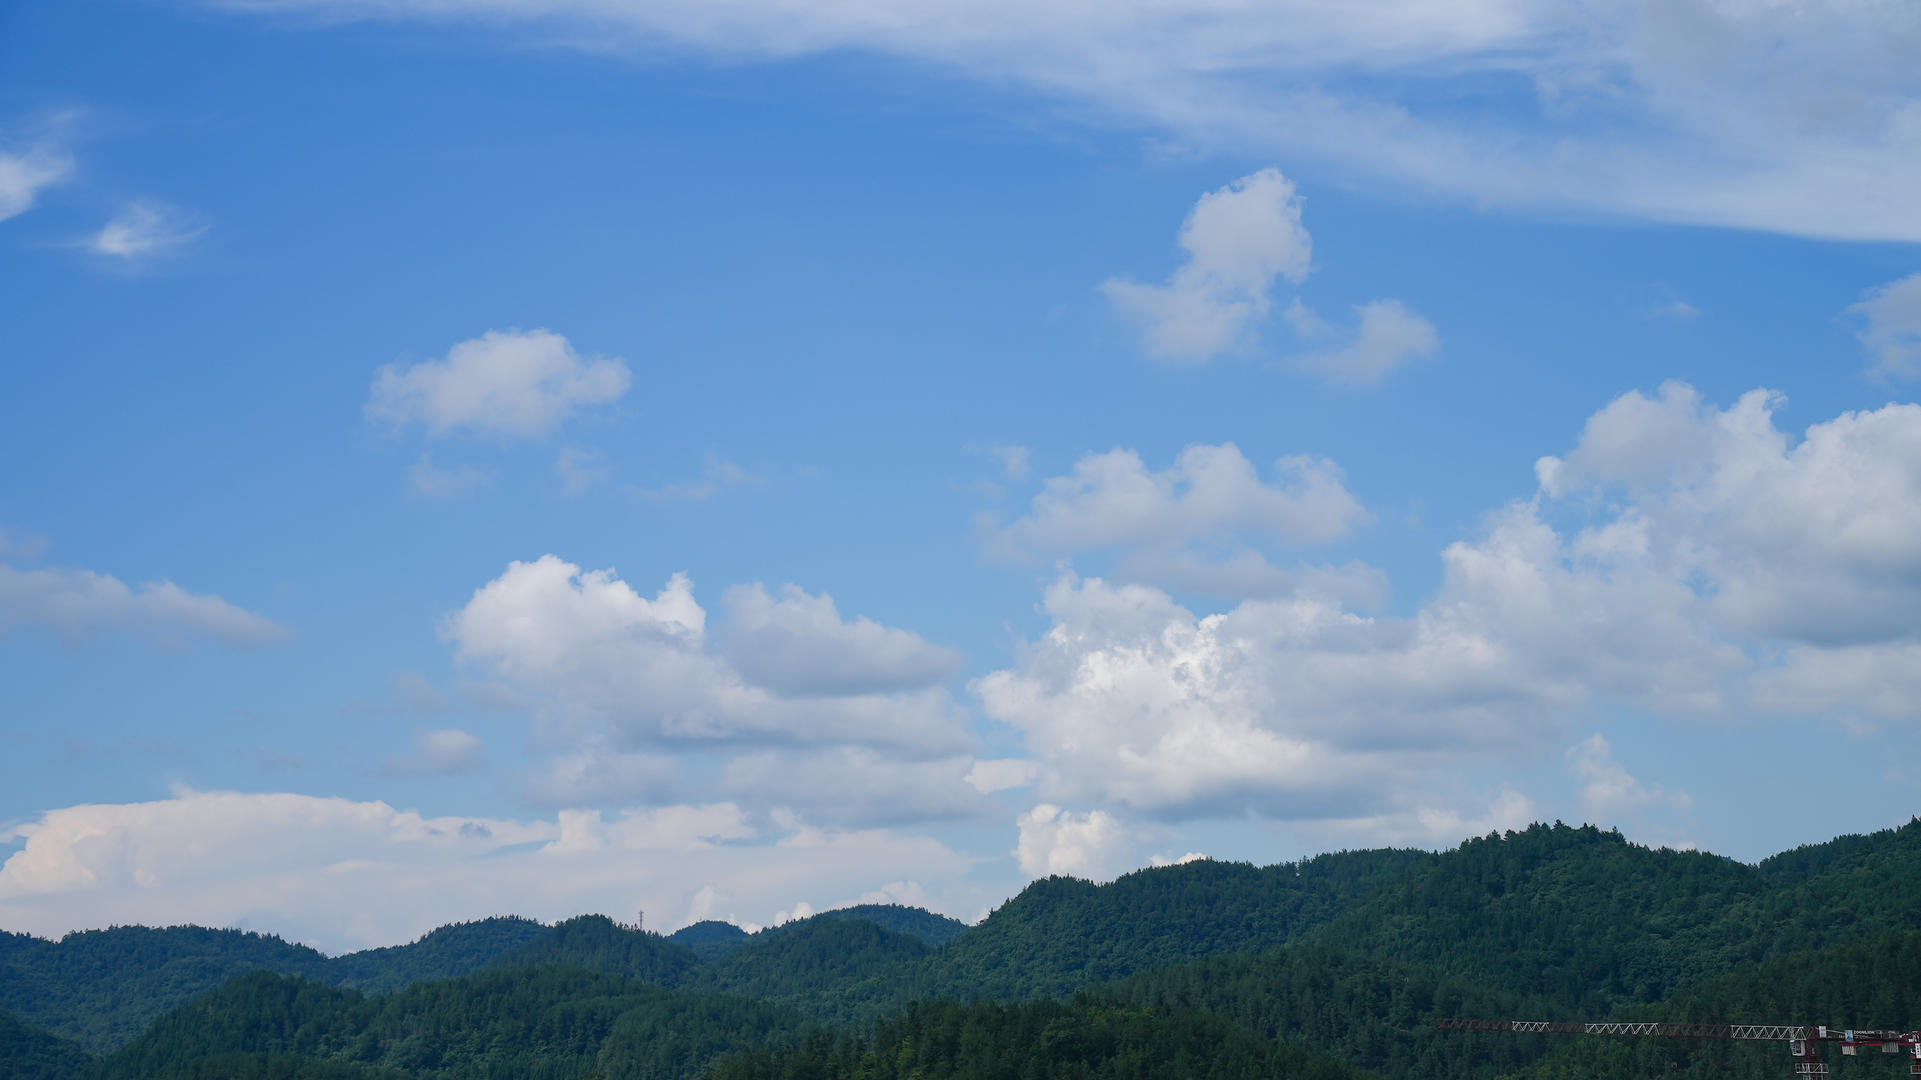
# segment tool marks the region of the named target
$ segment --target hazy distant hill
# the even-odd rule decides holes
[[[240,974],[261,968],[322,978],[328,960],[315,950],[256,933],[189,927],[118,927],[70,934],[58,942],[43,942],[15,951],[0,964],[0,1007],[26,1022],[75,1040],[96,1053],[126,1043],[161,1013]]]
[[[755,934],[751,944],[734,950],[688,983],[689,987],[746,995],[790,1006],[820,1019],[845,1020],[864,1016],[895,1001],[908,975],[934,951],[918,937],[896,932],[868,920],[816,917]]]
[[[959,937],[969,927],[958,920],[914,907],[897,905],[864,904],[822,912],[815,918],[868,921],[894,932],[916,937],[928,945],[937,948]]]
[[[24,1022],[74,1040],[96,1054],[125,1045],[163,1013],[250,971],[271,971],[371,993],[388,993],[422,981],[450,978],[494,966],[570,965],[668,986],[682,985],[702,970],[702,957],[676,939],[625,929],[603,916],[583,916],[550,927],[528,919],[504,917],[444,926],[407,945],[375,949],[329,958],[310,948],[258,933],[193,927],[124,927],[70,934],[58,941],[0,933],[0,1007]],[[871,905],[856,915],[841,911],[814,917],[836,923],[915,926],[928,933],[951,921],[920,910]],[[728,927],[743,946],[775,941],[797,923],[751,935]],[[764,983],[778,978],[757,961],[740,969]]]
[[[332,958],[325,967],[324,981],[370,993],[392,992],[417,982],[454,977],[476,971],[550,934],[550,928],[534,920],[514,917],[499,917],[441,927],[408,945],[367,950]]]
[[[689,925],[668,936],[667,940],[690,948],[702,961],[711,961],[745,944],[749,939],[749,934],[741,928],[726,922],[707,920]]]

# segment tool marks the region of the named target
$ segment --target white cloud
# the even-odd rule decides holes
[[[920,883],[912,881],[894,881],[863,894],[856,900],[860,904],[889,904],[921,908],[931,911],[929,894]]]
[[[1782,650],[1776,667],[1756,673],[1749,690],[1754,703],[1772,712],[1790,715],[1827,716],[1853,729],[1866,729],[1872,720],[1914,721],[1921,716],[1921,643],[1911,639],[1829,646],[1795,644]]]
[[[1598,561],[1633,563],[1676,581],[1704,581],[1700,603],[1729,634],[1825,647],[1909,639],[1921,632],[1921,524],[1921,405],[1893,404],[1811,425],[1798,445],[1772,423],[1779,396],[1754,390],[1723,411],[1705,405],[1691,386],[1669,382],[1654,399],[1637,393],[1625,394],[1591,418],[1567,460],[1547,459],[1537,468],[1545,495],[1573,497],[1593,492],[1628,496],[1631,506],[1590,527],[1580,540]]]
[[[1725,410],[1705,406],[1692,388],[1672,383],[1654,398],[1629,393],[1594,414],[1567,458],[1542,460],[1540,492],[1491,514],[1481,531],[1444,549],[1440,590],[1408,617],[1361,617],[1327,594],[1246,600],[1218,614],[1195,614],[1157,588],[1063,575],[1044,595],[1050,627],[1008,666],[973,683],[986,715],[1022,733],[1041,799],[1177,820],[1245,813],[1407,837],[1437,836],[1528,810],[1521,793],[1486,814],[1460,809],[1465,795],[1435,792],[1434,782],[1495,752],[1542,753],[1587,709],[1606,702],[1673,718],[1776,714],[1858,722],[1921,719],[1921,477],[1921,405],[1893,405],[1812,425],[1798,442],[1771,422],[1776,396],[1757,390]],[[1572,761],[1602,802],[1682,799],[1631,783],[1588,748]]]
[[[1022,759],[990,759],[973,761],[964,780],[977,791],[983,794],[1029,786],[1038,778],[1039,769],[1033,762]]]
[[[1018,819],[1019,839],[1014,853],[1021,871],[1031,877],[1069,875],[1103,882],[1133,867],[1133,842],[1121,821],[1101,809],[1078,813],[1049,804],[1038,804]]]
[[[1267,314],[1273,281],[1279,276],[1298,284],[1308,274],[1312,244],[1301,222],[1301,203],[1292,182],[1271,167],[1242,178],[1200,198],[1182,226],[1178,240],[1188,259],[1163,286],[1112,278],[1101,287],[1117,308],[1143,325],[1148,353],[1170,360],[1203,361],[1244,343],[1253,323]]]
[[[1333,381],[1355,385],[1371,385],[1377,383],[1390,372],[1412,361],[1432,356],[1439,347],[1439,336],[1432,324],[1397,300],[1385,299],[1357,305],[1358,327],[1351,341],[1341,346],[1301,357],[1295,362],[1301,367]],[[1317,336],[1324,331],[1317,327]],[[1306,320],[1296,319],[1298,325]]]
[[[595,910],[623,918],[633,911],[684,912],[705,888],[724,895],[747,918],[769,918],[795,896],[851,898],[905,879],[926,883],[932,907],[959,893],[970,861],[931,838],[885,831],[822,830],[794,822],[773,831],[755,829],[738,807],[725,803],[673,806],[605,816],[596,811],[563,811],[552,820],[425,816],[386,804],[291,794],[182,792],[169,799],[133,804],[83,805],[48,811],[0,838],[26,841],[0,868],[0,926],[45,935],[118,923],[232,925],[246,921],[328,948],[398,944],[446,922],[512,912],[549,920]]]
[[[208,226],[180,209],[160,202],[144,200],[131,203],[86,241],[86,247],[94,253],[130,262],[146,258],[176,254],[207,231]]]
[[[1267,482],[1233,443],[1191,446],[1181,451],[1171,468],[1150,472],[1134,450],[1119,449],[1080,458],[1070,475],[1047,479],[1024,516],[990,532],[989,547],[1001,555],[1019,557],[1123,546],[1169,549],[1190,541],[1214,538],[1224,531],[1244,530],[1270,540],[1294,543],[1317,543],[1335,539],[1366,519],[1365,511],[1344,486],[1340,469],[1326,459],[1290,455],[1274,463],[1275,480]]]
[[[124,633],[142,637],[156,645],[171,647],[204,635],[231,647],[261,646],[285,639],[287,632],[271,620],[231,604],[214,595],[190,593],[169,581],[150,582],[133,589],[113,576],[78,569],[52,568],[21,570],[0,563],[0,635],[22,627],[47,631],[73,646],[107,633]]]
[[[775,926],[812,917],[816,912],[812,905],[805,901],[799,901],[790,909],[780,911],[776,913],[771,921]]]
[[[1022,731],[1029,753],[1042,766],[1039,793],[1055,801],[1114,806],[1174,819],[1259,813],[1276,818],[1307,820],[1349,818],[1423,788],[1422,774],[1444,761],[1502,745],[1529,744],[1534,729],[1553,728],[1562,709],[1579,700],[1580,690],[1528,669],[1507,643],[1493,639],[1469,612],[1441,603],[1414,619],[1363,619],[1326,600],[1246,601],[1225,614],[1196,617],[1157,589],[1066,577],[1048,588],[1043,607],[1054,625],[1026,648],[1016,666],[984,676],[973,685],[988,716]]]
[[[1569,770],[1582,784],[1581,799],[1584,809],[1597,820],[1662,804],[1683,810],[1691,805],[1691,797],[1685,792],[1670,792],[1645,786],[1630,774],[1614,757],[1612,747],[1602,734],[1597,733],[1568,748],[1565,754]]]
[[[1857,336],[1874,360],[1869,371],[1877,376],[1908,379],[1921,377],[1921,273],[1917,273],[1869,291],[1863,300],[1847,309],[1864,323]]]
[[[1320,0],[1281,6],[1206,0],[1181,5],[1135,0],[1097,4],[871,0],[811,6],[764,0],[396,0],[245,0],[247,10],[502,23],[601,50],[624,39],[638,56],[652,56],[663,42],[736,60],[868,51],[1032,89],[1207,150],[1274,155],[1372,181],[1380,188],[1481,206],[1610,213],[1647,220],[1722,225],[1834,238],[1921,240],[1921,206],[1912,197],[1910,178],[1921,172],[1921,19],[1906,0],[1824,4],[1605,1],[1571,6],[1508,0],[1401,0],[1367,6]],[[1492,86],[1498,108],[1464,107],[1487,99]]]
[[[1157,584],[1170,589],[1214,597],[1271,599],[1299,595],[1336,599],[1360,609],[1378,608],[1387,600],[1389,581],[1381,570],[1355,560],[1339,566],[1305,566],[1291,570],[1275,566],[1258,551],[1239,547],[1218,558],[1190,548],[1173,550],[1150,550],[1129,552],[1119,562],[1114,573],[1118,580]]]
[[[464,465],[448,468],[435,465],[428,454],[423,453],[408,470],[410,488],[418,495],[434,500],[447,501],[467,497],[488,486],[493,481],[490,474],[476,467]]]
[[[751,681],[710,644],[705,610],[694,599],[691,581],[678,574],[649,601],[608,570],[587,572],[550,554],[530,563],[514,563],[443,623],[460,659],[481,666],[545,712],[600,721],[625,750],[647,744],[781,744],[842,743],[892,748],[897,753],[927,758],[962,751],[970,744],[960,712],[946,693],[935,689],[907,692],[796,696]],[[899,641],[879,627],[861,640],[892,645]],[[849,630],[837,620],[823,631],[844,642]],[[900,673],[869,667],[864,686],[879,685],[874,676]],[[808,647],[798,624],[786,628]]]
[[[26,212],[34,205],[42,191],[65,180],[72,172],[73,160],[53,139],[42,139],[16,149],[0,146],[0,222]]]
[[[732,488],[760,485],[764,479],[733,463],[710,455],[706,459],[700,479],[687,483],[675,483],[652,488],[637,487],[632,490],[643,499],[653,502],[699,502],[709,500]]]
[[[456,728],[422,732],[417,737],[413,753],[390,757],[383,766],[382,773],[391,776],[452,776],[467,775],[483,771],[486,766],[486,757],[480,738]]]
[[[1194,862],[1206,860],[1210,857],[1203,853],[1191,851],[1177,857],[1164,854],[1152,855],[1148,864],[1154,867],[1160,867],[1184,865]]]
[[[531,438],[549,434],[580,407],[611,403],[624,395],[632,380],[628,369],[618,357],[583,360],[565,338],[548,330],[493,331],[451,347],[444,360],[430,360],[407,366],[388,364],[377,370],[365,411],[368,419],[400,427],[419,422],[432,437],[459,431],[505,438]]]
[[[546,760],[526,777],[526,792],[538,804],[556,807],[623,804],[662,805],[685,798],[688,785],[683,782],[681,761],[669,755],[614,751],[592,741]]]
[[[1303,824],[1295,830],[1328,850],[1361,846],[1386,846],[1443,849],[1458,845],[1463,839],[1519,829],[1542,819],[1533,800],[1510,787],[1502,786],[1490,795],[1462,789],[1457,785],[1438,784],[1404,804],[1355,817]]]
[[[874,694],[925,688],[946,680],[958,667],[962,658],[953,650],[931,644],[914,632],[884,625],[863,616],[843,621],[830,595],[810,595],[796,585],[783,585],[776,600],[761,583],[729,587],[720,600],[728,616],[724,652],[735,668],[751,682],[779,693],[798,696]]]

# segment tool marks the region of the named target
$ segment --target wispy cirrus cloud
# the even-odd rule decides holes
[[[480,23],[652,56],[664,45],[741,60],[777,60],[835,52],[889,55],[1083,106],[1095,122],[1125,125],[1207,149],[1314,162],[1380,187],[1477,206],[1567,211],[1858,240],[1921,240],[1921,207],[1910,191],[1921,164],[1921,12],[1904,0],[1825,5],[1616,0],[1561,6],[1520,0],[1399,0],[1363,6],[1324,0],[1275,6],[1207,0],[1172,5],[1149,0],[1035,5],[1002,0],[870,0],[808,5],[762,0],[210,0],[224,7],[259,13],[323,13],[334,17]]]
[[[65,125],[57,121],[51,124],[42,124],[29,136],[10,138],[0,137],[0,222],[16,216],[32,208],[43,191],[66,180],[74,171],[74,161],[59,133]]]
[[[106,634],[125,633],[169,648],[199,638],[211,638],[229,647],[256,647],[284,641],[289,632],[274,621],[209,594],[193,593],[165,579],[131,587],[114,576],[82,569],[43,567],[24,569],[0,563],[0,637],[13,630],[28,629],[50,633],[69,645],[79,645]]]
[[[208,231],[209,226],[196,216],[168,204],[152,200],[141,200],[129,204],[84,242],[86,249],[96,254],[129,263],[178,254]]]

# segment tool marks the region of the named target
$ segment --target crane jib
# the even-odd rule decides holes
[[[1909,1069],[1913,1080],[1921,1080],[1921,1031],[1831,1028],[1824,1025],[1752,1025],[1674,1022],[1596,1022],[1495,1020],[1446,1017],[1436,1022],[1436,1030],[1616,1036],[1685,1039],[1774,1041],[1784,1043],[1795,1062],[1796,1080],[1826,1080],[1829,1068],[1820,1056],[1823,1044],[1840,1044],[1844,1055],[1853,1056],[1863,1047],[1877,1048],[1884,1053],[1906,1052],[1911,1059]]]
[[[1438,1030],[1601,1035],[1690,1039],[1831,1042],[1846,1045],[1921,1045],[1921,1033],[1876,1029],[1841,1029],[1818,1025],[1753,1025],[1675,1022],[1599,1022],[1498,1020],[1458,1018],[1442,1018],[1435,1023]]]

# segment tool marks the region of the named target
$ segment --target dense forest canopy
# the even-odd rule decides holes
[[[1435,1032],[1438,1016],[1667,1019],[1921,1028],[1921,822],[1897,829],[1804,847],[1750,866],[1708,854],[1637,847],[1610,830],[1549,824],[1468,841],[1452,852],[1355,851],[1266,867],[1205,861],[1132,873],[1104,886],[1062,877],[1037,880],[973,928],[920,909],[866,904],[750,933],[724,923],[700,922],[664,937],[593,914],[551,925],[505,917],[443,927],[410,944],[331,957],[266,934],[192,927],[119,927],[47,939],[0,935],[0,1080],[199,1078],[776,1080],[1217,1076],[1477,1080],[1665,1076],[1686,1080],[1763,1070],[1780,1049]],[[1906,1058],[1836,1064],[1863,1077],[1896,1075]]]

